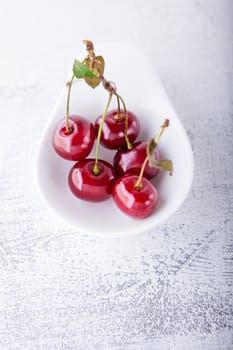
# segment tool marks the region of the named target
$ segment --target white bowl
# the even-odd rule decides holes
[[[170,217],[182,204],[187,196],[192,184],[194,166],[192,150],[184,128],[169,100],[153,65],[140,49],[128,44],[114,45],[100,45],[95,54],[104,55],[106,63],[105,77],[116,84],[118,93],[124,98],[128,109],[137,115],[141,123],[141,131],[137,140],[149,140],[163,123],[165,118],[170,119],[170,127],[165,130],[158,147],[162,158],[173,160],[174,171],[172,177],[167,173],[160,171],[153,181],[159,193],[159,198],[156,210],[152,215],[144,219],[134,219],[127,216],[117,208],[111,197],[107,201],[96,203],[82,201],[73,196],[68,186],[67,179],[68,173],[74,162],[62,159],[55,152],[51,143],[53,131],[57,123],[65,117],[67,88],[63,89],[49,118],[41,139],[36,157],[35,168],[36,183],[40,193],[45,200],[50,209],[67,223],[75,228],[81,233],[106,237],[115,237],[144,232],[160,224]],[[108,98],[107,92],[100,85],[94,90],[81,81],[74,84],[71,93],[70,114],[79,114],[87,117],[94,122],[97,117],[102,114]],[[111,162],[115,151],[107,150],[101,147],[100,157]],[[116,102],[114,98],[110,108],[116,108]],[[94,157],[94,150],[90,156]]]

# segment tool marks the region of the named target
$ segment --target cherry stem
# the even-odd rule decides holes
[[[120,118],[121,113],[120,108],[120,100],[118,94],[116,94],[117,101],[118,113],[118,118],[116,119]]]
[[[142,187],[142,179],[146,165],[149,159],[149,156],[147,155],[143,163],[137,180],[134,186],[134,188],[140,190]],[[155,139],[155,145],[156,143],[155,150],[161,137],[164,131],[168,126],[169,125],[169,121],[167,118],[162,126],[161,125],[160,131],[156,138]]]
[[[69,124],[69,116],[70,100],[71,89],[75,76],[76,75],[72,75],[72,77],[70,81],[68,83],[68,93],[67,97],[66,112],[66,118],[65,122],[66,126],[66,134],[70,134],[72,130],[72,129]]]
[[[97,137],[96,149],[95,160],[95,164],[93,170],[94,175],[98,175],[100,172],[99,168],[98,168],[99,150],[101,135],[101,134],[103,127],[104,122],[109,108],[112,97],[112,93],[110,93],[109,96],[105,109],[101,118],[99,127]]]
[[[160,131],[156,138],[155,137],[155,136],[153,137],[155,140],[155,142],[157,145],[164,131],[169,125],[169,119],[165,119],[164,123],[163,124],[160,129]]]
[[[149,157],[147,155],[142,165],[138,178],[134,186],[134,188],[140,190],[142,187],[142,179],[146,165],[148,161]]]
[[[120,100],[122,103],[124,109],[125,117],[125,131],[124,129],[125,140],[127,145],[127,149],[129,150],[133,148],[133,147],[130,141],[129,140],[127,133],[128,129],[128,113],[125,102],[124,101],[122,97],[118,94],[117,95],[117,96]]]
[[[94,47],[93,43],[89,40],[83,40],[83,42],[86,46],[86,50],[89,52],[93,52],[94,51]]]
[[[88,53],[88,57],[90,58],[91,62],[91,66],[93,69],[94,62],[96,59],[96,58],[94,50],[94,46],[92,42],[88,40],[83,40],[83,42],[86,46],[86,49]],[[84,64],[85,60],[85,58],[83,62]]]

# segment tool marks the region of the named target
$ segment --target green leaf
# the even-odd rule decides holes
[[[73,66],[73,72],[76,78],[95,78],[96,76],[85,64],[77,60],[75,60]]]

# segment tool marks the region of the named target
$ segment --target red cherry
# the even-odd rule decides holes
[[[94,174],[93,170],[95,163],[95,159],[85,159],[79,162],[78,162],[71,168],[68,179],[70,189],[75,196],[81,199],[94,202],[103,201],[107,199],[110,195],[112,191],[112,188],[116,179],[116,174],[114,168],[110,164],[103,160],[98,160],[98,164],[99,174],[97,175]]]
[[[56,127],[55,131],[54,131],[52,143],[55,150],[60,156],[66,159],[71,160],[77,161],[83,159],[88,156],[92,149],[93,144],[95,139],[95,132],[94,127],[88,120],[80,116],[74,115],[69,117],[69,125],[71,129],[71,132],[67,133],[66,124],[65,120],[60,121]]]
[[[133,148],[129,150],[119,150],[115,155],[113,161],[114,167],[119,175],[124,175],[122,174],[128,173],[132,174],[139,175],[141,169],[144,161],[147,156],[147,150],[148,142],[138,142],[133,144]],[[144,170],[143,176],[150,179],[156,175],[159,170],[154,167],[149,165],[148,161]],[[159,161],[159,153],[156,147],[154,158]]]
[[[108,112],[106,116],[101,134],[101,143],[104,147],[112,149],[124,148],[126,147],[125,132],[125,114],[123,110],[120,111],[120,117],[117,108]],[[127,135],[130,142],[134,141],[138,135],[140,130],[140,124],[136,116],[132,112],[128,111],[128,122]],[[96,120],[95,124],[96,134],[98,130],[102,116],[101,114]]]
[[[113,198],[118,207],[125,213],[130,216],[137,218],[144,218],[152,214],[156,206],[158,195],[157,191],[150,181],[145,178],[141,178],[141,185],[139,189],[134,186],[138,179],[138,176],[129,174],[126,174],[117,180],[114,185],[112,193]]]

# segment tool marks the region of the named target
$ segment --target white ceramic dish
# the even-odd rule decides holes
[[[70,191],[67,182],[67,175],[74,162],[64,160],[57,155],[53,149],[51,142],[53,130],[58,122],[65,117],[67,87],[63,89],[49,118],[39,145],[35,165],[35,172],[36,182],[40,193],[51,210],[70,225],[76,228],[81,233],[106,237],[122,236],[144,232],[160,224],[170,217],[183,203],[191,187],[193,176],[194,166],[192,150],[187,136],[182,124],[172,106],[158,77],[154,67],[141,50],[130,45],[114,45],[96,45],[96,54],[104,55],[106,63],[105,77],[117,84],[117,91],[125,99],[128,109],[134,112],[139,118],[141,122],[141,131],[137,140],[148,140],[161,126],[165,118],[170,119],[170,124],[160,141],[159,148],[161,157],[173,160],[174,172],[172,176],[160,171],[153,181],[158,190],[159,198],[157,208],[154,214],[145,219],[134,219],[127,216],[118,209],[111,198],[104,202],[94,203],[82,201],[74,197]],[[93,90],[86,83],[81,82],[73,85],[71,96],[70,113],[86,116],[93,121],[102,113],[108,97],[106,91],[100,86]],[[100,156],[111,162],[114,152],[101,147]],[[111,108],[116,108],[116,103],[113,99]]]

